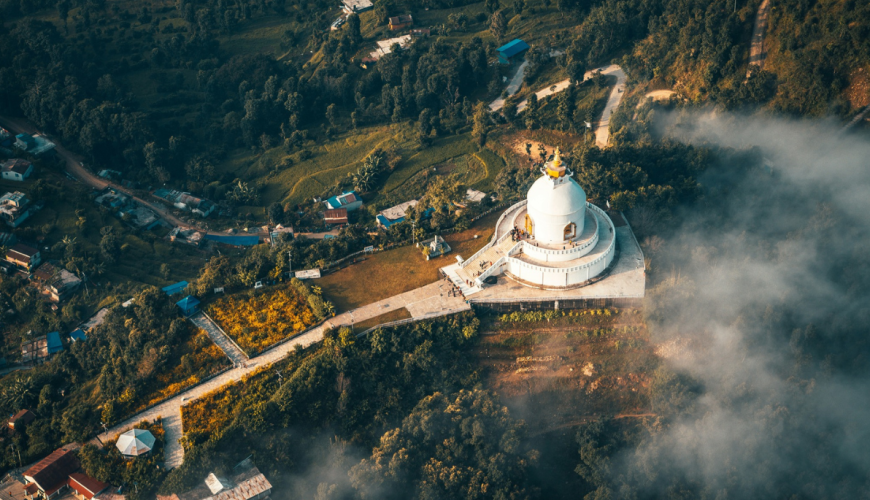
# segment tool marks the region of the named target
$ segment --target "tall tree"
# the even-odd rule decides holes
[[[473,124],[472,135],[477,141],[478,147],[483,148],[486,143],[491,119],[489,111],[486,104],[482,102],[477,103],[473,117]]]
[[[501,10],[499,10],[491,15],[489,30],[493,37],[501,44],[506,34],[507,24],[506,20]]]

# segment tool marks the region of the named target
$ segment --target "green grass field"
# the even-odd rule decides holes
[[[384,185],[383,192],[391,192],[401,188],[406,181],[424,169],[437,164],[472,152],[475,148],[470,139],[470,134],[462,134],[438,139],[429,147],[414,154],[402,162],[397,170],[389,176]]]

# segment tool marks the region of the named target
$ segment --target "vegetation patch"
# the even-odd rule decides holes
[[[156,390],[137,399],[139,404],[133,411],[138,412],[171,396],[179,393],[185,389],[192,386],[230,366],[230,362],[220,348],[212,342],[207,333],[198,329],[188,340],[173,347],[173,356],[168,364],[170,369],[162,372],[156,376]]]
[[[318,294],[309,292],[299,280],[294,280],[302,286],[283,285],[231,295],[218,299],[207,306],[206,311],[223,330],[249,355],[258,353],[272,345],[302,331],[315,324],[324,317],[327,310],[326,306]]]

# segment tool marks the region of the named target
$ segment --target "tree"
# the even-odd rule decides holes
[[[171,274],[171,270],[167,263],[163,263],[160,267],[160,273],[162,278],[167,280],[170,278]]]
[[[268,215],[273,224],[279,224],[283,222],[284,216],[284,208],[280,203],[276,202],[271,204],[268,208]]]
[[[356,44],[362,43],[363,39],[361,33],[361,25],[359,17],[357,14],[352,14],[347,17],[346,24],[346,28],[352,41]]]
[[[336,126],[337,115],[336,104],[330,104],[326,110],[326,118],[332,127]]]
[[[483,148],[486,144],[491,118],[487,105],[483,102],[479,102],[475,107],[475,111],[473,117],[473,124],[472,135],[477,141],[479,148]]]
[[[559,125],[561,131],[565,131],[570,129],[572,124],[572,110],[574,102],[574,97],[573,86],[569,85],[563,92],[559,94],[557,109],[557,117]]]
[[[491,15],[489,30],[493,37],[501,44],[505,36],[507,25],[505,18],[501,10],[499,10]]]
[[[500,3],[499,0],[485,0],[485,2],[484,6],[487,11],[491,13],[491,14],[496,12],[500,7]]]
[[[513,124],[517,117],[517,104],[514,100],[510,98],[506,100],[504,105],[502,109],[502,113],[505,118],[507,122]]]
[[[426,205],[437,210],[450,205],[452,202],[461,200],[465,197],[466,191],[466,187],[459,180],[452,177],[444,176],[438,176],[430,183],[429,188],[424,198]]]
[[[100,243],[100,249],[103,256],[109,263],[114,263],[120,253],[120,246],[112,226],[106,226],[101,229],[102,237]]]
[[[353,486],[363,498],[524,498],[530,493],[526,491],[527,470],[537,459],[537,451],[523,451],[521,444],[525,429],[524,424],[511,418],[506,408],[500,405],[496,397],[487,391],[477,389],[472,391],[464,390],[449,396],[439,393],[423,398],[403,421],[401,426],[385,433],[369,458],[363,460],[349,472]]]
[[[516,15],[521,15],[524,10],[526,6],[526,4],[525,0],[514,0],[513,7],[514,5],[514,10]]]
[[[528,99],[528,102],[525,111],[524,122],[527,129],[532,130],[538,127],[539,114],[538,107],[538,101],[536,93],[532,93]]]

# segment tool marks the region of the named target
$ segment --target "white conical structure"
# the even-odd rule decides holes
[[[141,429],[132,429],[119,436],[116,446],[123,456],[139,456],[151,451],[156,440],[154,436],[149,431]]]

